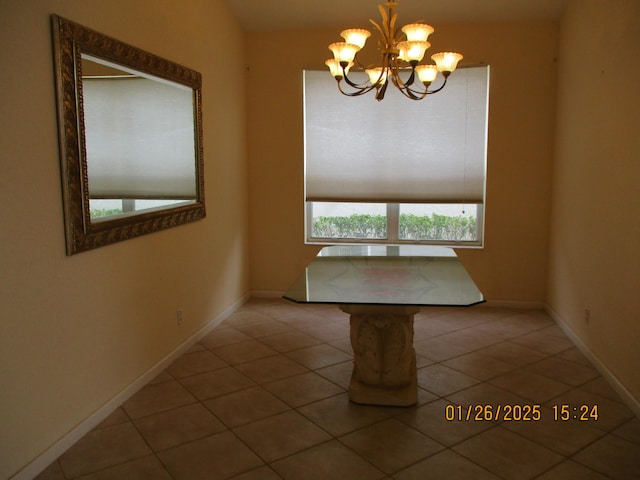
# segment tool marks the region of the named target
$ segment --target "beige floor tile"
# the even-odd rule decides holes
[[[396,409],[401,412],[406,410],[408,408],[413,408],[435,401],[440,397],[435,394],[429,391],[418,386],[417,392],[418,396],[417,402],[414,407],[385,407],[391,409]]]
[[[137,418],[197,402],[196,398],[176,380],[169,381],[144,387],[123,404],[123,408],[131,418]]]
[[[613,431],[612,433],[633,443],[640,444],[640,418],[633,418],[633,419],[625,423]]]
[[[320,344],[321,340],[301,332],[297,331],[288,331],[290,332],[281,333],[268,336],[260,339],[261,343],[266,345],[281,353],[315,345]]]
[[[334,321],[330,323],[325,323],[321,320],[318,322],[308,326],[301,328],[302,331],[325,342],[329,342],[333,340],[348,338],[350,333],[348,317],[345,317],[344,321]]]
[[[435,362],[425,357],[419,356],[421,355],[416,355],[416,368],[420,369],[421,368],[431,365],[433,365]]]
[[[495,315],[497,310],[490,307],[482,306],[484,307],[477,306],[479,307],[463,308],[458,308],[451,311],[442,316],[449,324],[457,327],[457,329],[464,329],[476,326],[504,315]]]
[[[538,480],[610,480],[610,478],[582,465],[570,460],[566,460],[535,479]]]
[[[232,367],[228,367],[214,371],[183,378],[181,382],[192,394],[200,400],[205,400],[236,391],[252,387],[256,385],[256,383],[239,371]]]
[[[235,328],[249,336],[256,339],[267,336],[281,333],[292,332],[292,327],[286,324],[270,318],[266,318],[266,319],[253,323],[245,325],[237,325]]]
[[[390,413],[383,407],[358,405],[350,402],[346,393],[322,400],[299,408],[298,411],[322,428],[334,436],[340,436],[389,417]]]
[[[310,369],[316,369],[321,368],[350,360],[352,356],[347,354],[343,351],[326,344],[319,344],[288,352],[285,355]]]
[[[309,372],[269,383],[264,385],[265,388],[292,407],[298,407],[329,397],[343,393],[344,389],[340,387],[313,372]]]
[[[33,480],[65,480],[64,475],[58,461],[56,461],[51,464],[44,470],[38,475]]]
[[[279,461],[272,463],[273,468],[284,480],[324,480],[335,478],[342,480],[378,480],[384,476],[382,472],[336,440],[332,440]]]
[[[385,473],[391,474],[407,467],[443,449],[442,445],[410,427],[395,419],[389,419],[361,429],[341,437],[338,439]]]
[[[119,424],[131,421],[125,412],[122,407],[119,407],[97,426],[96,428],[101,428],[105,427]]]
[[[205,350],[205,347],[199,343],[195,343],[184,353],[187,354],[199,352]]]
[[[414,341],[424,340],[439,336],[459,329],[460,327],[447,322],[446,319],[432,315],[423,315],[421,310],[414,318]]]
[[[531,405],[532,402],[516,394],[495,386],[488,383],[480,383],[469,388],[453,394],[446,397],[446,400],[456,405],[460,405],[464,407],[472,407],[490,405],[494,408],[498,406],[511,405]]]
[[[259,359],[237,365],[236,369],[258,383],[265,383],[307,372],[307,368],[288,358],[280,354],[273,356]]]
[[[561,462],[565,458],[550,450],[505,429],[497,427],[486,431],[460,444],[453,447],[455,451],[488,470],[507,480],[522,480],[531,479]]]
[[[620,401],[620,397],[612,387],[605,381],[603,377],[600,376],[580,386],[582,390],[592,393],[605,398],[619,402]]]
[[[620,480],[632,480],[640,477],[640,445],[629,442],[613,435],[607,435],[575,455],[572,459],[578,462],[606,475],[613,479]]]
[[[481,382],[479,380],[463,373],[440,364],[436,364],[422,368],[417,371],[418,386],[427,390],[440,396],[445,396],[467,388]]]
[[[350,358],[353,357],[353,349],[350,338],[344,338],[340,339],[336,339],[326,343],[330,345],[347,354]]]
[[[151,455],[142,458],[108,468],[95,473],[80,477],[76,480],[120,480],[124,479],[129,480],[172,480],[171,477],[164,467],[155,456]]]
[[[329,440],[331,437],[324,431],[295,411],[290,411],[253,422],[234,429],[234,433],[266,462],[272,462]]]
[[[578,386],[595,379],[601,375],[595,368],[579,364],[570,360],[564,359],[557,356],[553,356],[526,367],[526,370],[531,371],[567,384],[574,386]]]
[[[314,371],[316,374],[320,375],[334,383],[340,386],[346,390],[349,386],[353,370],[353,360],[318,369]]]
[[[442,363],[445,366],[456,370],[483,381],[500,375],[508,372],[516,368],[513,364],[501,361],[501,360],[476,352],[473,352],[468,354],[448,360]]]
[[[200,403],[186,406],[134,420],[134,423],[152,449],[156,451],[162,450],[225,430],[225,426]]]
[[[233,365],[250,361],[278,354],[277,351],[256,340],[250,340],[239,343],[230,344],[214,348],[213,350],[217,355],[230,364]]]
[[[215,329],[200,340],[200,343],[207,348],[213,349],[227,345],[244,342],[245,341],[251,340],[251,337],[233,327],[227,326],[226,323]]]
[[[511,316],[506,318],[499,318],[474,326],[468,330],[475,332],[484,336],[488,335],[491,340],[489,344],[494,344],[499,341],[505,341],[531,332],[531,330],[526,323],[510,321]]]
[[[524,366],[546,358],[549,354],[521,345],[517,344],[512,341],[505,341],[481,349],[477,352],[517,366]]]
[[[505,421],[501,423],[503,427],[565,456],[570,456],[604,435],[603,431],[592,427],[589,423],[577,420],[561,421],[556,420],[552,409],[545,407],[540,409],[539,421]]]
[[[446,446],[454,445],[483,431],[495,427],[495,423],[488,421],[479,421],[472,419],[467,422],[465,418],[459,419],[457,413],[451,412],[453,420],[448,420],[447,410],[446,412],[447,405],[453,405],[449,402],[444,400],[437,400],[414,409],[411,409],[404,413],[397,416],[396,418],[437,441]]]
[[[553,327],[548,327],[513,339],[512,342],[542,352],[550,354],[556,354],[568,349],[574,347],[573,343],[565,336],[561,336],[557,334],[557,330],[554,330]]]
[[[151,454],[151,451],[131,422],[93,430],[86,435],[59,458],[60,465],[67,478],[72,478],[91,473],[122,463]]]
[[[445,479],[458,480],[501,480],[497,476],[451,450],[445,450],[430,457],[394,475],[394,480],[441,480]]]
[[[497,340],[495,332],[490,332],[486,330],[491,326],[487,323],[482,323],[482,324],[468,328],[463,329],[449,334],[450,338],[461,345],[466,347],[468,351],[474,351],[496,343]]]
[[[171,475],[174,480],[211,480],[226,479],[238,474],[257,468],[263,463],[253,452],[230,431],[226,431],[158,453],[159,458]]]
[[[514,309],[513,311],[514,315],[509,317],[508,320],[513,321],[520,321],[525,323],[529,326],[531,330],[538,330],[545,327],[555,325],[555,323],[545,311],[541,309]]]
[[[558,357],[575,362],[588,367],[592,367],[592,363],[589,360],[577,347],[574,347],[557,354]]]
[[[575,408],[579,410],[579,406],[584,405],[588,406],[591,410],[596,405],[598,416],[597,420],[588,420],[589,426],[608,432],[634,418],[633,414],[627,406],[619,401],[615,401],[586,391],[581,387],[571,390],[563,394],[548,401],[545,405],[551,408],[555,405],[559,406],[564,405],[568,405],[571,409]]]
[[[262,387],[255,387],[215,398],[205,402],[205,406],[211,411],[230,428],[232,428],[242,425],[270,416],[287,411],[291,408]]]
[[[489,383],[514,393],[529,400],[531,402],[541,404],[571,389],[571,387],[563,383],[523,369],[519,369],[494,378],[489,380]]]
[[[282,480],[282,477],[275,473],[271,468],[267,466],[263,466],[245,473],[232,477],[232,480]]]
[[[147,384],[147,386],[159,383],[161,383],[169,381],[174,380],[174,377],[172,376],[165,370],[159,374]]]
[[[426,306],[421,308],[418,314],[416,314],[416,317],[425,318],[429,318],[446,319],[449,314],[462,310],[462,307],[444,306]]]
[[[224,323],[229,326],[237,327],[244,326],[271,320],[271,317],[260,310],[248,308],[241,308],[226,319]]]
[[[416,354],[427,358],[435,362],[441,362],[468,353],[474,349],[462,344],[457,343],[454,332],[423,340],[414,340],[414,347]]]
[[[335,305],[300,305],[277,298],[254,298],[202,339],[43,472],[37,480],[186,479],[276,480],[281,479],[347,478],[388,480],[471,479],[597,480],[607,478],[639,479],[640,422],[601,376],[593,377],[595,369],[545,312],[481,306],[472,308],[423,308],[414,319],[415,342],[420,378],[416,407],[372,407],[349,403],[347,392],[353,368],[348,316]],[[461,409],[531,405],[545,397],[542,421],[464,420],[446,421],[445,408],[449,404]],[[552,406],[561,404],[598,406],[599,419],[586,422],[552,420]]]
[[[228,364],[210,351],[206,350],[202,350],[194,353],[188,353],[175,360],[166,370],[170,374],[176,378],[183,377],[214,370],[228,366]]]

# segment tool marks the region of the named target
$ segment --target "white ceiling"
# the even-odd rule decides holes
[[[380,17],[376,6],[384,0],[224,0],[245,30],[254,31],[323,28],[343,28],[356,27],[369,28],[369,17],[377,21]],[[568,0],[399,0],[397,9],[399,25],[420,21],[432,24],[490,22],[552,20],[560,18]]]

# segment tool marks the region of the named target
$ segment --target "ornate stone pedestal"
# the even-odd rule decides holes
[[[349,397],[354,403],[393,406],[410,406],[417,402],[416,360],[413,345],[413,317],[419,311],[418,307],[388,305],[361,305],[340,305],[340,309],[350,315],[350,330],[351,342],[354,353],[354,367],[349,389]]]

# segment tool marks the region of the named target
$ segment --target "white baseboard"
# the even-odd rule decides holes
[[[563,320],[561,316],[550,307],[545,304],[545,310],[576,346],[590,361],[601,374],[614,391],[620,396],[623,401],[632,411],[640,419],[640,401],[634,397],[622,383],[618,379],[583,342],[573,331],[567,322]]]
[[[192,335],[185,341],[146,372],[135,380],[93,414],[83,421],[15,475],[9,480],[31,480],[44,470],[67,450],[104,420],[120,406],[169,366],[174,361],[232,314],[250,298],[250,294],[245,294],[238,300]]]

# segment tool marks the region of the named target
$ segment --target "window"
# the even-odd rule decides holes
[[[418,102],[409,100],[390,87],[384,101],[376,102],[371,95],[348,98],[338,92],[333,78],[325,71],[304,71],[306,243],[384,243],[389,244],[418,243],[481,246],[483,237],[488,96],[488,66],[456,69],[443,91]]]

